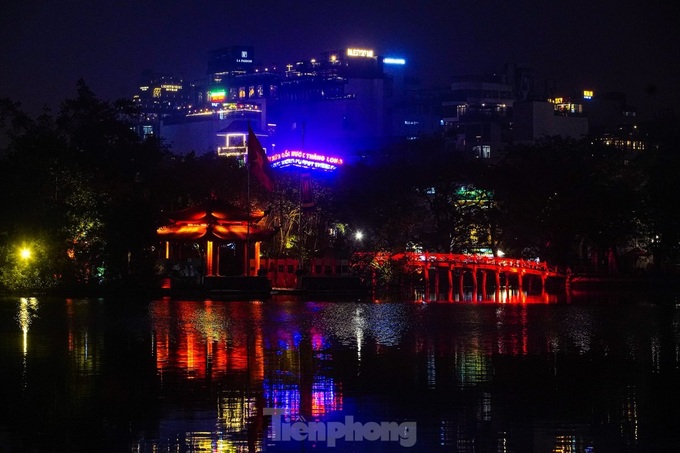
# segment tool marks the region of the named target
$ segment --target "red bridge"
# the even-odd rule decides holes
[[[537,260],[529,260],[500,257],[493,257],[482,255],[442,253],[416,253],[408,252],[395,254],[381,253],[365,253],[359,254],[359,260],[365,265],[372,265],[379,267],[389,261],[399,262],[408,269],[422,274],[425,292],[428,298],[430,293],[437,295],[440,293],[440,286],[445,286],[450,296],[456,285],[461,294],[465,283],[475,292],[486,293],[488,275],[493,276],[493,286],[497,292],[502,288],[508,289],[512,286],[517,289],[520,293],[526,289],[531,292],[535,283],[540,284],[540,291],[545,293],[547,281],[550,277],[566,284],[569,280],[570,272]]]

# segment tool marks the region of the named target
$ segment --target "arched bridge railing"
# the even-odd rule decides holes
[[[395,261],[400,261],[413,268],[432,267],[451,267],[459,269],[470,269],[475,268],[481,270],[531,274],[553,277],[567,277],[569,273],[568,269],[562,269],[557,266],[551,266],[546,261],[530,260],[502,257],[493,257],[484,255],[443,253],[418,253],[414,252],[392,253],[380,252],[358,254],[364,262],[369,258],[379,264],[390,260]]]

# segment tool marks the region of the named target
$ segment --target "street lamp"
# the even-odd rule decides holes
[[[25,261],[31,258],[32,254],[32,253],[31,249],[27,247],[23,247],[20,251],[20,257]]]

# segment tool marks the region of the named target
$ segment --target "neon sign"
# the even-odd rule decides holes
[[[356,57],[373,58],[374,55],[374,51],[369,49],[348,48],[347,51],[347,55],[352,57]]]
[[[593,95],[593,91],[591,90],[584,90],[583,93],[583,98],[586,99],[592,99]]]
[[[387,57],[383,59],[383,63],[385,64],[394,65],[405,65],[405,59],[401,58],[393,58]]]
[[[232,103],[226,103],[222,105],[225,110],[246,111],[260,111],[260,106],[256,104],[242,103],[236,103],[230,102]]]
[[[285,151],[268,156],[272,167],[275,168],[281,168],[291,166],[329,171],[337,170],[338,166],[343,165],[343,159],[336,156],[330,156],[318,153],[295,150],[285,150]]]
[[[222,90],[220,91],[209,92],[210,103],[211,102],[223,102],[226,98],[226,91]]]

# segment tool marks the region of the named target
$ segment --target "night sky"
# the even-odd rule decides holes
[[[420,77],[425,86],[445,86],[451,75],[488,73],[500,70],[507,61],[533,68],[540,78],[554,80],[559,91],[566,95],[591,87],[595,92],[624,91],[630,104],[638,106],[642,114],[680,102],[680,7],[671,1],[550,0],[404,1],[400,0],[278,1],[147,0],[127,1],[65,1],[5,0],[0,3],[0,96],[21,102],[24,111],[36,115],[44,104],[55,110],[61,101],[75,95],[76,81],[82,77],[98,97],[109,100],[133,96],[145,69],[182,76],[186,81],[204,78],[208,51],[231,45],[254,45],[256,63],[267,65],[311,58],[325,51],[353,47],[373,48],[379,55],[405,57],[409,73]]]

